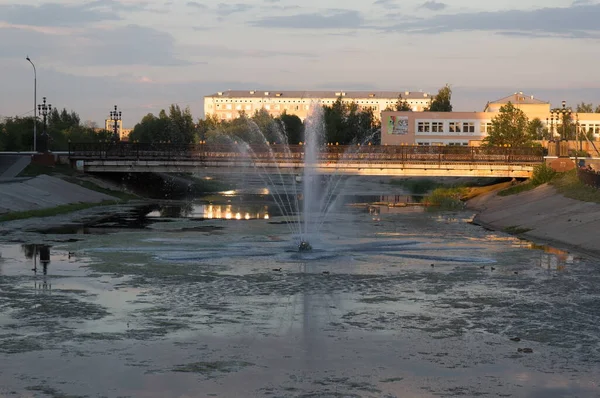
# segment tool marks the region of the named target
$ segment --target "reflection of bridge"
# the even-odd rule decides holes
[[[389,176],[450,176],[513,177],[530,177],[535,165],[544,162],[542,148],[492,148],[457,146],[358,146],[324,146],[317,156],[317,161],[310,167],[316,167],[319,173],[330,174]],[[74,166],[86,172],[196,172],[205,171],[213,173],[255,172],[257,167],[261,172],[277,172],[293,174],[300,174],[305,166],[304,146],[287,146],[275,144],[242,147],[234,144],[222,145],[203,144],[185,145],[161,143],[150,144],[138,143],[96,144],[76,143],[69,146],[69,159]]]

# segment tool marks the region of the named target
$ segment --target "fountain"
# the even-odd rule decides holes
[[[296,241],[296,246],[299,252],[308,252],[314,250],[311,241],[316,241],[327,215],[333,206],[336,193],[342,180],[342,175],[334,174],[325,178],[319,173],[318,168],[320,158],[319,153],[323,149],[325,132],[323,117],[323,110],[321,104],[313,104],[309,117],[305,121],[305,133],[303,147],[304,156],[303,161],[304,165],[301,176],[292,175],[279,169],[272,143],[274,137],[278,145],[276,151],[284,151],[288,158],[292,158],[292,152],[288,143],[287,135],[283,127],[269,129],[268,133],[271,138],[271,144],[265,134],[253,120],[248,119],[250,130],[244,132],[245,138],[253,143],[235,141],[238,149],[255,160],[254,167],[271,195]],[[268,158],[268,171],[265,163],[265,153]],[[241,141],[241,137],[236,138]]]

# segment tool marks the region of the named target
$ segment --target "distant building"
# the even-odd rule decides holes
[[[501,107],[510,102],[525,113],[530,120],[539,118],[544,126],[556,137],[560,137],[560,131],[557,131],[560,123],[557,118],[551,114],[551,104],[519,92],[512,95],[487,103],[482,112],[406,112],[386,111],[382,112],[382,132],[381,143],[391,145],[479,145],[486,136],[491,126],[491,121],[498,113]],[[579,121],[579,132],[592,132],[597,141],[600,137],[600,113],[582,113],[578,114],[572,113],[573,122]]]
[[[219,92],[204,97],[204,109],[205,115],[215,115],[221,120],[229,120],[237,118],[242,111],[251,116],[260,109],[264,109],[272,116],[276,117],[284,113],[296,115],[303,120],[308,116],[312,104],[319,103],[323,105],[331,105],[339,98],[348,103],[355,102],[361,109],[372,108],[376,118],[379,118],[382,111],[389,107],[394,107],[400,95],[414,111],[421,111],[430,105],[432,99],[430,94],[421,92],[373,91],[257,91],[231,91]]]
[[[104,128],[112,133],[114,133],[114,127],[116,122],[117,128],[117,133],[119,136],[120,140],[127,140],[130,132],[133,130],[131,129],[124,129],[122,124],[122,120],[119,120],[105,119],[105,126]]]

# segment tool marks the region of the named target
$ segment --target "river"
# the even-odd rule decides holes
[[[344,199],[323,223],[323,233],[310,242],[314,251],[299,254],[274,204],[265,195],[238,195],[232,192],[179,205],[157,206],[124,213],[97,222],[39,232],[41,243],[16,242],[6,235],[0,243],[0,396],[215,397],[460,397],[491,396],[518,397],[600,397],[600,307],[596,304],[600,288],[598,259],[541,246],[471,224],[472,212],[429,212],[418,206],[394,207],[369,205],[380,193]],[[379,201],[405,201],[406,193],[390,190]],[[46,268],[40,261],[49,256]]]

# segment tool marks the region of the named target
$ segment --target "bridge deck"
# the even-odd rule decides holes
[[[303,146],[264,145],[258,146],[216,145],[136,144],[132,143],[113,144],[71,144],[69,154],[71,161],[87,172],[191,172],[208,169],[212,172],[256,172],[257,169],[264,172],[300,173],[303,167],[314,167],[321,173],[332,173],[362,175],[390,175],[394,176],[409,175],[488,176],[530,177],[534,166],[544,161],[541,148],[501,148],[455,147],[393,146],[324,146],[313,163],[307,165]]]

